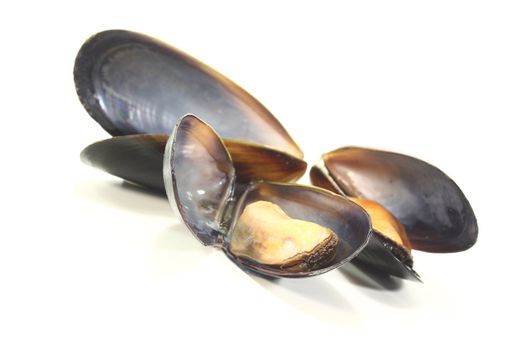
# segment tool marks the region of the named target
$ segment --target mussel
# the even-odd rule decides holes
[[[317,275],[336,268],[349,261],[366,247],[371,233],[369,217],[361,207],[343,197],[323,189],[295,184],[259,181],[245,182],[237,178],[234,166],[226,146],[210,126],[193,115],[186,115],[174,130],[166,146],[164,165],[164,176],[165,186],[170,203],[194,235],[204,244],[220,247],[238,266],[272,277],[305,277]]]
[[[439,169],[417,159],[395,153],[351,147],[342,148],[325,154],[319,164],[311,169],[310,178],[315,187],[287,183],[299,179],[306,170],[303,153],[284,128],[266,108],[240,87],[219,73],[188,55],[155,39],[130,31],[112,30],[95,34],[82,46],[75,61],[74,78],[79,98],[90,115],[114,137],[90,145],[82,151],[81,160],[126,180],[167,194],[169,201],[195,236],[204,244],[219,247],[239,266],[273,277],[308,277],[328,271],[354,259],[398,277],[420,280],[413,268],[412,248],[433,252],[448,252],[466,250],[476,242],[477,224],[472,208],[458,186]]]
[[[187,113],[195,113],[212,126],[224,141],[234,161],[238,177],[246,179],[258,179],[270,181],[295,181],[303,175],[307,166],[302,159],[303,153],[277,119],[258,101],[237,85],[216,71],[177,49],[142,34],[120,30],[109,30],[97,34],[88,39],[81,48],[75,61],[74,78],[79,99],[91,117],[114,137],[88,146],[80,155],[83,161],[129,181],[163,192],[164,188],[161,175],[163,151],[169,135],[182,116]]]
[[[478,228],[473,209],[463,193],[453,180],[436,167],[423,161],[403,154],[355,147],[345,147],[323,155],[320,163],[311,169],[310,176],[313,184],[350,197],[361,203],[365,200],[375,201],[385,207],[399,222],[406,231],[406,239],[396,245],[402,247],[408,244],[415,249],[430,252],[456,252],[465,250],[473,246],[477,240]]]

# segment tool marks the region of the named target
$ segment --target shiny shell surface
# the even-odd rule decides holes
[[[376,201],[388,209],[403,224],[414,249],[432,252],[452,252],[466,250],[476,243],[478,231],[477,222],[473,211],[466,197],[454,181],[437,168],[421,160],[408,156],[390,152],[353,147],[339,149],[323,155],[323,170],[319,167],[312,170],[311,177],[314,184],[327,187],[349,196]]]
[[[302,152],[275,117],[260,103],[244,90],[218,72],[179,50],[150,37],[137,33],[120,30],[110,30],[96,34],[86,41],[78,53],[75,64],[74,75],[77,92],[82,103],[90,115],[106,130],[112,135],[125,135],[142,133],[153,134],[161,133],[170,134],[177,123],[185,114],[195,113],[212,126],[221,137],[264,145],[301,158]]]

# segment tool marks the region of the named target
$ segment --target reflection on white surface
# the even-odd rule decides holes
[[[165,195],[153,192],[145,188],[114,178],[113,181],[109,180],[103,181],[96,179],[77,183],[75,190],[78,195],[83,198],[94,202],[98,202],[104,205],[110,205],[122,210],[148,215],[172,217],[178,219],[177,215],[171,209]]]
[[[194,273],[194,268],[198,265],[203,263],[210,254],[212,254],[215,248],[202,245],[189,231],[183,222],[175,225],[169,226],[154,235],[151,254],[154,273],[166,279],[181,273],[188,274]]]
[[[304,279],[282,279],[270,280],[260,277],[253,278],[270,293],[272,297],[283,302],[303,314],[314,319],[317,319],[332,325],[347,327],[358,328],[363,325],[359,312],[353,302],[344,295],[344,290],[340,290],[328,280],[321,276],[317,277]]]

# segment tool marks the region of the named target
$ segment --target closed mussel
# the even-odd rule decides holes
[[[310,176],[313,184],[348,196],[359,202],[365,200],[374,201],[380,204],[398,220],[406,234],[408,240],[402,239],[400,246],[411,246],[415,249],[430,252],[456,252],[466,250],[476,243],[478,231],[477,222],[473,211],[467,199],[455,182],[439,169],[421,160],[397,153],[354,147],[345,147],[325,154],[319,164],[311,169]]]

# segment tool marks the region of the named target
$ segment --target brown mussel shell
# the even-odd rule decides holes
[[[361,199],[353,197],[348,198],[363,207],[370,216],[372,222],[373,232],[370,242],[366,249],[358,256],[356,260],[374,268],[378,270],[383,271],[395,276],[416,281],[421,281],[420,277],[413,268],[413,261],[411,253],[412,246],[409,240],[405,230],[401,223],[385,208],[378,203],[367,199]],[[326,170],[322,164],[311,167],[310,176],[312,184],[346,196],[330,176],[326,175]],[[388,224],[398,237],[395,241],[389,237],[388,233],[381,231],[374,222],[377,220],[383,221],[386,220]]]
[[[355,147],[346,147],[325,154],[322,158],[322,163],[311,170],[311,179],[314,184],[348,196],[373,200],[387,208],[404,226],[414,249],[431,252],[456,252],[466,250],[476,243],[478,232],[477,221],[468,200],[454,181],[437,168],[416,158],[396,153]]]
[[[180,215],[192,233],[204,244],[220,247],[237,265],[248,270],[273,277],[307,277],[317,275],[338,267],[354,258],[366,247],[371,233],[370,219],[361,207],[334,193],[318,188],[300,185],[258,181],[247,184],[237,181],[232,160],[224,143],[209,125],[192,115],[187,115],[181,120],[168,141],[164,155],[164,181],[170,204]],[[248,205],[258,201],[266,201],[278,206],[292,218],[312,222],[331,230],[338,235],[338,243],[334,255],[324,264],[312,264],[309,270],[292,271],[273,266],[265,265],[244,257],[236,256],[229,248],[230,237],[242,212]]]
[[[405,230],[401,223],[385,208],[378,203],[373,201],[363,199],[351,198],[352,201],[359,205],[369,214],[374,232],[378,233],[382,241],[392,252],[399,260],[410,267],[414,266],[411,251],[412,247]]]
[[[194,113],[200,116],[216,130],[220,137],[263,145],[302,159],[303,153],[276,118],[260,103],[244,90],[230,80],[206,65],[177,49],[150,37],[137,33],[121,30],[109,30],[97,34],[88,39],[81,48],[75,61],[74,76],[78,96],[88,113],[107,131],[113,136],[139,134],[170,134],[181,117],[188,113]]]
[[[235,169],[238,181],[247,182],[255,180],[259,180],[277,182],[295,182],[304,175],[308,164],[303,160],[281,151],[252,143],[235,140],[222,139],[232,159]]]
[[[165,192],[162,172],[164,152],[169,135],[165,134],[138,134],[134,135],[118,136],[91,144],[82,151],[81,158],[83,162],[131,182],[161,193]],[[223,140],[227,150],[231,157],[234,165],[238,181],[247,182],[257,180],[284,182],[293,182],[302,176],[306,170],[307,164],[302,160],[280,151],[263,146],[235,140]]]

